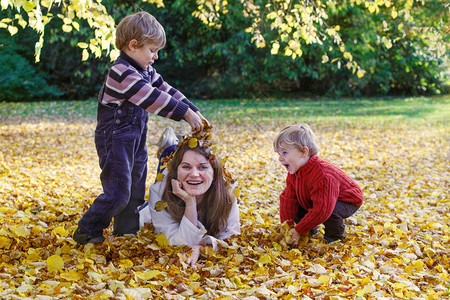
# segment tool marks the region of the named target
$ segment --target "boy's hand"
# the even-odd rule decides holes
[[[201,111],[197,111],[196,113],[201,119],[205,121],[207,126],[211,125],[210,124],[208,120],[199,112]]]
[[[290,231],[291,237],[291,241],[294,245],[295,246],[301,245],[302,246],[307,245],[305,244],[309,241],[309,237],[307,236],[301,235],[294,229],[296,228],[292,228]]]
[[[204,126],[203,125],[201,117],[199,115],[189,108],[184,116],[184,118],[191,127],[194,132],[198,132],[202,131]]]
[[[296,228],[291,228],[293,229],[290,229],[291,238],[291,242],[296,246],[298,245],[298,242],[300,238],[300,234],[294,229]]]

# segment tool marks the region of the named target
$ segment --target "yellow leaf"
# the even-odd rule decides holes
[[[158,173],[156,177],[156,182],[162,181],[164,177],[164,174],[160,173]]]
[[[86,61],[89,57],[89,51],[88,53],[87,49],[83,49],[82,54],[82,61]]]
[[[57,227],[52,230],[52,234],[55,235],[57,234],[58,235],[62,237],[66,237],[68,236],[68,232],[64,227],[60,226],[58,227]]]
[[[112,281],[108,284],[108,288],[115,293],[118,288],[124,289],[125,287],[124,282],[117,280],[110,280]]]
[[[237,286],[241,286],[242,284],[241,278],[237,277],[233,277],[235,278],[233,280],[236,285]]]
[[[257,261],[261,264],[263,264],[263,265],[271,262],[271,258],[268,254],[264,254],[266,255],[261,256],[259,260]]]
[[[197,273],[195,272],[189,276],[189,280],[193,281],[197,281],[200,277],[201,276]]]
[[[5,237],[1,236],[0,237],[0,248],[9,249],[9,248],[11,245],[12,241],[9,239]]]
[[[128,259],[124,259],[120,261],[119,264],[122,268],[131,267],[135,264],[130,260]]]
[[[370,278],[369,277],[365,277],[361,282],[361,286],[364,286],[370,282]]]
[[[76,45],[82,49],[84,49],[88,48],[88,44],[84,42],[80,42]]]
[[[394,9],[393,11],[392,9],[391,15],[393,19],[396,19],[398,15],[397,11]]]
[[[78,31],[80,30],[80,26],[79,23],[75,22],[72,22],[72,26]]]
[[[81,280],[83,278],[83,274],[79,273],[75,270],[70,270],[72,271],[65,272],[60,274],[61,277],[69,281],[75,282]]]
[[[10,32],[11,36],[16,34],[18,32],[18,28],[14,26],[8,26],[8,31]]]
[[[167,207],[168,203],[165,201],[159,201],[155,203],[155,210],[157,211],[161,211],[165,209]]]
[[[160,274],[162,274],[163,273],[157,270],[150,270],[152,271],[140,272],[135,272],[136,276],[140,279],[143,280],[149,280],[159,275]]]
[[[48,271],[50,272],[54,271],[58,271],[62,270],[64,266],[64,262],[60,255],[53,255],[46,259],[47,267]]]
[[[405,285],[403,283],[397,282],[393,284],[392,287],[397,290],[400,289],[406,288],[405,287]]]
[[[72,30],[72,26],[65,24],[62,26],[63,31],[68,33],[69,32],[73,31]]]
[[[417,260],[412,263],[412,264],[417,271],[422,271],[423,269],[423,261],[419,260]]]
[[[323,275],[321,276],[317,279],[317,283],[318,282],[326,284],[330,281],[330,277]]]
[[[22,237],[29,237],[30,233],[30,232],[26,227],[22,226],[21,227],[15,228],[12,229],[12,230],[17,236]]]
[[[358,78],[362,78],[365,74],[366,71],[362,70],[359,69],[356,73]]]
[[[352,59],[352,55],[348,52],[344,52],[343,57],[344,55],[344,58],[351,61]]]
[[[162,247],[166,247],[170,244],[169,243],[167,239],[164,234],[158,234],[155,239],[159,246]]]
[[[37,235],[41,232],[41,231],[40,227],[34,226],[31,230],[32,234]]]
[[[188,142],[188,146],[189,148],[193,148],[197,147],[198,143],[198,142],[197,138],[191,137],[193,138],[190,138]]]

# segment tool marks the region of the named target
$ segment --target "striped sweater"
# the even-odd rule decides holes
[[[356,182],[352,180],[349,176],[337,167],[313,154],[306,164],[293,174],[288,174],[286,181],[286,187],[280,196],[280,214],[281,222],[287,221],[288,224],[292,225],[297,214],[299,206],[308,211],[307,213],[295,226],[296,231],[303,235],[307,235],[310,230],[326,221],[331,215],[337,201],[349,202],[361,207],[363,200],[363,192]]]
[[[105,104],[114,103],[119,105],[124,101],[129,101],[150,113],[178,121],[182,119],[189,108],[195,112],[199,109],[186,98],[183,94],[163,80],[162,76],[151,66],[145,69],[122,51],[120,56],[113,64],[109,72],[99,96],[99,100]]]

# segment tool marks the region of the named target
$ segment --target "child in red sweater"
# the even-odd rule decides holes
[[[342,220],[354,214],[363,203],[363,192],[356,182],[336,166],[318,157],[318,144],[316,136],[307,124],[296,124],[285,128],[279,133],[274,142],[274,149],[279,155],[279,160],[288,172],[286,183],[286,187],[280,196],[280,213],[281,223],[286,222],[290,225],[296,225],[290,230],[293,240],[297,245],[300,238],[309,234],[314,235],[317,231],[317,226],[323,223],[325,227],[324,239],[329,243],[345,238],[345,226]]]

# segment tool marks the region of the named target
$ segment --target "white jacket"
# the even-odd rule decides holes
[[[186,245],[193,246],[201,244],[206,245],[211,245],[216,252],[217,248],[217,239],[225,239],[231,236],[240,234],[240,223],[239,210],[236,199],[233,202],[229,216],[226,230],[220,233],[215,237],[206,234],[207,231],[204,226],[199,220],[198,227],[192,224],[184,215],[180,223],[173,219],[165,209],[161,211],[155,211],[155,204],[162,200],[162,196],[166,183],[166,177],[161,181],[154,183],[150,188],[148,205],[139,210],[139,221],[141,229],[145,223],[152,222],[156,233],[160,233],[164,234],[171,245]],[[165,173],[168,171],[164,169]]]

